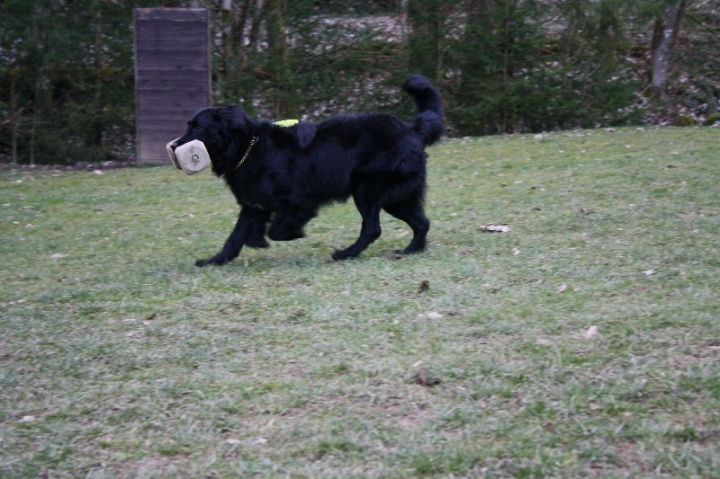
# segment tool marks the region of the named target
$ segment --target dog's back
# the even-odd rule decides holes
[[[331,139],[336,145],[346,149],[351,149],[359,143],[367,145],[375,145],[379,149],[386,147],[391,148],[405,132],[404,126],[410,127],[413,132],[420,136],[423,146],[432,145],[440,139],[444,131],[442,98],[439,93],[429,80],[420,74],[415,74],[408,77],[403,84],[403,89],[412,96],[417,108],[417,114],[413,121],[407,123],[400,121],[397,117],[383,113],[365,113],[345,115],[339,115],[317,125],[314,135],[322,144],[324,139]],[[360,142],[362,138],[373,141]]]

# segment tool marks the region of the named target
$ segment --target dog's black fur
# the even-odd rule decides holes
[[[220,252],[210,258],[196,261],[197,266],[224,264],[236,258],[244,245],[261,248],[269,246],[264,235],[275,241],[286,241],[304,237],[303,227],[316,215],[320,206],[352,197],[362,217],[362,227],[358,240],[346,249],[336,250],[332,256],[335,261],[355,257],[382,234],[379,217],[381,209],[407,223],[415,235],[402,253],[413,253],[424,249],[430,222],[424,214],[423,205],[426,183],[426,146],[438,142],[443,132],[441,95],[423,75],[411,75],[402,86],[414,99],[419,112],[412,122],[405,122],[389,114],[372,113],[339,116],[318,124],[301,122],[291,127],[283,127],[250,118],[244,110],[236,106],[218,107],[202,109],[188,122],[187,132],[173,144],[173,149],[195,139],[203,142],[210,156],[214,173],[225,180],[242,208],[236,225]]]

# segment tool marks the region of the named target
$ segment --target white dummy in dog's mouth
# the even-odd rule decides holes
[[[175,167],[188,175],[192,175],[204,170],[211,166],[211,160],[206,148],[202,141],[194,140],[177,147],[173,150],[172,145],[178,140],[176,139],[167,143],[166,148],[169,157]]]

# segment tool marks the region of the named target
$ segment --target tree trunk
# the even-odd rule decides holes
[[[650,97],[656,101],[661,101],[665,99],[666,89],[671,55],[678,32],[686,4],[686,0],[680,0],[679,2],[665,7],[662,13],[655,21],[652,47]]]
[[[11,165],[18,165],[18,147],[19,129],[22,116],[21,117],[22,110],[19,111],[17,106],[19,95],[17,91],[17,82],[16,77],[13,73],[10,80],[9,105],[9,113],[11,125]]]
[[[14,122],[12,127],[11,138],[11,164],[14,166],[18,165],[18,142],[20,122],[20,118],[16,118]]]
[[[275,86],[274,114],[279,119],[299,117],[299,106],[297,102],[292,74],[290,70],[287,48],[283,9],[285,0],[269,0],[267,7],[267,25],[270,68]]]
[[[35,76],[33,98],[33,109],[32,120],[29,132],[29,150],[28,159],[31,166],[35,166],[36,156],[36,143],[37,127],[40,121],[43,89],[43,82],[45,66],[44,58],[41,57],[33,66]],[[41,52],[43,48],[38,26],[38,19],[40,7],[37,6],[33,11],[31,23],[31,29],[37,50]]]
[[[34,166],[36,162],[35,153],[37,126],[39,123],[39,117],[40,115],[36,107],[33,117],[31,127],[29,133],[30,133],[29,152],[28,160],[30,166]]]
[[[250,0],[243,0],[235,17],[233,25],[233,30],[231,40],[237,49],[236,54],[239,56],[244,44],[245,30],[250,10]]]
[[[257,50],[258,46],[258,40],[263,14],[263,10],[265,7],[265,0],[257,0],[253,16],[253,20],[249,36],[249,48],[252,50]]]
[[[408,40],[409,54],[409,66],[411,71],[422,73],[434,82],[438,82],[442,76],[443,64],[442,53],[445,37],[444,23],[449,13],[454,7],[453,3],[446,0],[409,0],[407,6],[407,16],[410,29]]]
[[[94,53],[94,60],[95,78],[93,102],[92,107],[91,106],[93,118],[90,130],[87,133],[87,140],[86,144],[91,147],[101,147],[103,135],[102,108],[102,104],[103,82],[102,84],[103,67],[101,55],[102,47],[102,13],[98,4],[95,16],[96,25],[95,26]]]

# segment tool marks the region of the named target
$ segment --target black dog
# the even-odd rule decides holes
[[[414,121],[407,123],[389,114],[371,113],[339,116],[318,124],[302,122],[290,127],[281,127],[270,122],[253,120],[238,106],[219,107],[202,109],[188,122],[187,132],[172,145],[173,149],[195,139],[203,142],[210,156],[214,173],[225,180],[242,208],[236,225],[220,252],[210,258],[196,261],[197,266],[222,265],[236,258],[243,246],[268,247],[265,234],[275,241],[287,241],[304,237],[303,227],[316,215],[320,206],[352,197],[362,217],[362,228],[358,240],[346,249],[336,250],[332,256],[335,261],[356,257],[381,235],[379,215],[382,209],[411,226],[414,236],[402,253],[413,253],[424,249],[430,222],[424,214],[423,205],[426,183],[426,146],[437,142],[443,132],[441,95],[423,75],[411,75],[402,86],[413,98],[419,111]]]

